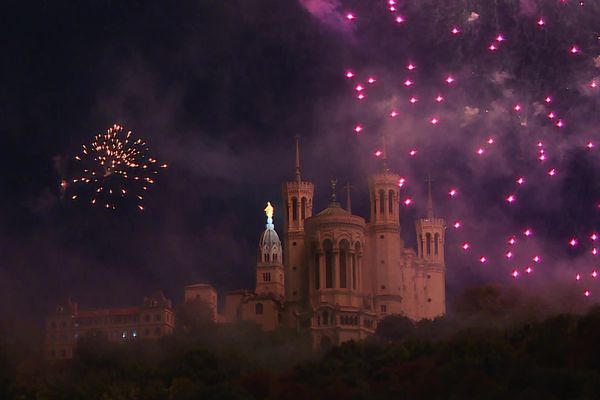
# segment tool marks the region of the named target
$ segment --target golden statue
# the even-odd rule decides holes
[[[272,219],[273,215],[273,212],[274,208],[269,201],[268,203],[267,201],[267,205],[265,209],[264,210],[268,219]]]

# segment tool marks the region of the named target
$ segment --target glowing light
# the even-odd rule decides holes
[[[596,233],[592,233],[590,237],[590,238],[592,241],[596,241],[598,239],[598,235]]]
[[[575,247],[577,244],[577,240],[574,238],[573,238],[569,241],[569,245],[573,247]]]
[[[403,185],[404,185],[406,181],[405,182],[405,178],[400,178],[398,184],[399,187],[403,187]]]
[[[527,274],[531,274],[533,270],[529,265],[525,270],[525,271]]]
[[[409,155],[411,156],[415,156],[417,154],[417,150],[415,149],[413,149],[409,151]]]
[[[562,128],[564,126],[564,122],[562,120],[558,120],[556,124],[556,125],[558,128]]]
[[[362,93],[360,93],[357,95],[357,99],[359,100],[363,100],[365,97],[366,96]]]
[[[538,18],[537,25],[541,27],[545,25],[545,22],[543,18],[540,18],[539,20]]]
[[[404,85],[408,87],[414,84],[413,83],[411,80],[407,79],[406,81],[405,79]]]
[[[550,176],[555,176],[556,174],[556,170],[553,168],[549,170],[547,174]]]
[[[408,206],[412,204],[412,199],[408,198],[407,197],[404,201],[404,203],[407,207]]]
[[[411,104],[414,104],[419,100],[415,97],[411,97],[409,100]]]
[[[413,70],[417,67],[414,64],[410,63],[409,65],[408,63],[407,69],[412,71]]]
[[[380,157],[382,155],[382,151],[378,150],[374,153],[376,157]]]
[[[509,259],[513,257],[513,253],[510,251],[509,251],[505,253],[506,259],[507,257]]]
[[[481,256],[483,257],[480,257],[479,261],[481,262],[479,263],[484,263],[488,260],[487,259],[485,256]]]
[[[355,90],[359,92],[364,90],[364,87],[360,84],[358,84],[355,88]]]
[[[511,194],[512,195],[507,196],[505,200],[510,204],[512,204],[515,200],[516,202],[516,196]]]
[[[518,112],[521,110],[521,106],[518,104],[514,106],[513,109]]]
[[[396,19],[397,24],[398,23],[402,23],[406,21],[405,20],[402,16],[398,16]]]
[[[581,277],[579,273],[577,273],[575,277],[575,280],[578,281],[582,278]]]
[[[514,277],[512,278],[517,278],[519,276],[519,272],[515,269],[514,269],[511,274]]]
[[[353,15],[355,14],[349,13],[346,14],[346,19],[349,20],[354,20],[356,17]]]
[[[430,120],[431,124],[435,124],[434,125],[438,123],[440,121],[436,118],[434,117]]]
[[[454,82],[455,80],[452,76],[448,76],[445,80],[448,84],[450,84]]]
[[[492,44],[487,48],[491,51],[493,51],[497,50],[497,48],[494,44]]]
[[[455,35],[459,33],[460,33],[460,31],[457,27],[453,27],[451,31],[451,33]]]
[[[517,184],[521,185],[525,183],[525,179],[522,177],[520,177],[516,180]]]
[[[591,274],[591,275],[593,278],[597,278],[598,274],[596,270],[593,270]]]
[[[370,84],[372,84],[376,82],[376,79],[373,77],[369,77],[367,81]]]
[[[573,45],[570,49],[570,51],[572,54],[576,54],[580,52],[580,50],[577,46]]]
[[[589,297],[591,294],[592,293],[588,290],[586,290],[585,292],[584,290],[584,295],[585,297]]]
[[[554,112],[550,112],[548,115],[548,118],[552,119],[556,117],[554,116],[556,116]]]
[[[527,228],[523,233],[524,235],[528,237],[533,235],[533,231],[529,228]]]
[[[592,88],[596,88],[597,86],[597,85],[596,81],[592,81],[590,84],[591,89]]]
[[[364,128],[360,125],[356,125],[354,128],[354,130],[357,134],[361,132],[363,129]]]
[[[453,226],[455,229],[459,229],[462,225],[460,221],[455,221],[455,224],[454,222]]]
[[[532,262],[538,263],[541,259],[540,257],[536,255],[537,256],[534,256],[532,260],[534,261]]]
[[[470,244],[467,242],[466,242],[462,244],[462,248],[465,252],[466,251],[470,248]]]
[[[438,95],[435,99],[438,103],[443,101],[443,97],[440,95]]]
[[[449,191],[449,195],[452,197],[456,196],[458,192],[457,191],[456,189],[452,189]]]
[[[393,112],[390,112],[389,116],[393,118],[397,116],[399,114],[395,111],[391,111]]]
[[[513,235],[513,237],[510,237],[508,241],[508,242],[510,245],[514,245],[516,243],[516,239]]]
[[[550,96],[548,96],[545,98],[545,102],[547,103],[550,103],[552,100]]]
[[[492,144],[496,141],[493,140],[495,139],[491,137],[487,140],[487,143],[491,145]]]
[[[353,72],[349,71],[347,71],[345,75],[345,76],[349,79],[355,76],[355,74]]]
[[[478,155],[482,155],[484,153],[484,149],[482,148],[478,148],[476,151],[476,152]]]
[[[504,36],[501,34],[500,34],[496,37],[496,41],[501,42],[505,40]]]
[[[597,248],[593,248],[591,252],[593,253],[591,254],[595,256],[599,253],[598,252]]]

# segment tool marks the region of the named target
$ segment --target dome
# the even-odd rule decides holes
[[[267,213],[267,221],[266,228],[260,236],[258,252],[258,262],[268,264],[281,264],[283,256],[281,241],[274,227],[272,216],[273,209],[269,202],[265,210]]]
[[[339,203],[335,202],[331,202],[328,207],[317,214],[317,216],[350,216],[351,214],[350,212],[342,208]]]

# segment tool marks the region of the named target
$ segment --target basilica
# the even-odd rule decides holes
[[[349,201],[345,208],[336,200],[335,185],[328,207],[318,212],[313,211],[314,184],[301,177],[299,146],[296,138],[295,171],[293,179],[282,184],[283,224],[283,241],[276,230],[273,219],[273,208],[269,202],[266,209],[267,222],[258,244],[255,290],[243,290],[226,293],[223,314],[216,313],[216,293],[210,285],[193,285],[186,287],[186,299],[203,298],[214,311],[215,320],[223,322],[253,321],[269,332],[282,324],[310,332],[315,346],[340,343],[345,341],[362,339],[375,332],[378,321],[391,314],[400,314],[415,320],[436,318],[445,314],[445,269],[444,254],[445,220],[434,216],[430,183],[426,215],[415,222],[417,249],[406,248],[400,234],[400,209],[399,186],[400,176],[388,169],[384,160],[382,169],[369,177],[370,216],[368,220],[351,212]]]

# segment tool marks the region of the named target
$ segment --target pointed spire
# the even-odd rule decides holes
[[[382,132],[382,156],[383,168],[383,172],[385,173],[389,172],[389,169],[387,165],[387,152],[386,137],[385,132]]]
[[[351,208],[351,189],[352,187],[349,180],[345,186],[347,193],[346,207],[347,211],[351,214],[352,213]]]
[[[427,219],[433,219],[434,217],[433,208],[432,193],[431,184],[432,180],[430,175],[429,174],[427,179],[428,185],[428,194],[427,205],[427,209],[426,213]]]
[[[295,152],[296,150],[295,157],[295,178],[296,182],[300,182],[301,180],[300,165],[300,161],[299,140],[299,135],[294,135],[295,141]]]

